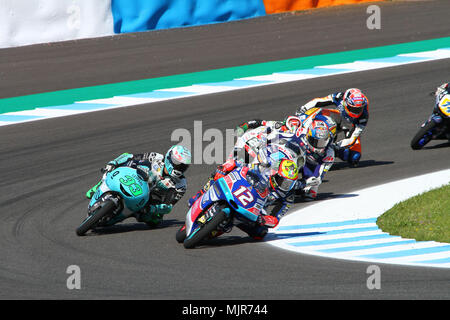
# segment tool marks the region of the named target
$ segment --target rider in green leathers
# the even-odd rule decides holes
[[[182,198],[186,191],[187,185],[184,173],[191,163],[191,154],[189,150],[182,146],[177,145],[171,147],[168,151],[165,156],[155,152],[139,154],[124,153],[107,164],[103,171],[111,171],[120,166],[127,166],[141,169],[147,174],[150,193],[149,201],[143,209],[135,214],[136,219],[140,222],[144,222],[150,226],[155,227],[161,223],[164,215],[170,213],[174,205]],[[86,198],[91,199],[102,182],[102,180],[86,193]]]

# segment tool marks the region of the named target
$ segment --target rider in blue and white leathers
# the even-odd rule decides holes
[[[325,117],[319,115],[305,128],[302,129],[300,136],[300,146],[305,149],[306,162],[303,168],[303,176],[297,186],[297,192],[301,194],[306,201],[317,199],[318,190],[324,176],[333,165],[335,158],[335,152],[332,143],[332,139],[333,137],[330,131],[329,123]]]
[[[238,127],[242,133],[249,129],[253,129],[265,126],[271,134],[267,137],[271,139],[270,143],[276,143],[277,139],[281,141],[285,140],[292,146],[298,146],[298,148],[292,148],[306,157],[306,161],[303,166],[303,162],[298,164],[301,172],[296,189],[299,194],[307,201],[316,199],[319,186],[322,182],[323,177],[333,165],[335,158],[335,153],[333,145],[333,140],[334,136],[331,132],[331,127],[335,127],[335,123],[329,118],[319,114],[306,120],[309,116],[301,114],[300,117],[291,116],[287,117],[285,121],[272,121],[254,120],[246,122]],[[290,196],[286,199],[292,199],[287,206],[288,209],[293,200]],[[284,135],[287,139],[282,139]],[[287,210],[282,207],[282,210]]]

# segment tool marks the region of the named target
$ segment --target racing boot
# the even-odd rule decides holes
[[[303,194],[302,194],[304,202],[314,201],[317,197],[318,186],[316,187],[307,187],[303,190]]]
[[[278,218],[270,215],[260,215],[257,222],[253,226],[245,223],[241,223],[237,224],[237,227],[246,233],[252,238],[259,241],[263,239],[268,233],[268,228],[273,228],[277,226],[279,222]]]
[[[193,196],[188,200],[188,207],[190,208],[197,200],[199,198],[212,186],[213,182],[214,182],[212,178],[211,177],[205,185],[204,185],[202,189],[201,189]]]
[[[99,187],[102,183],[102,181],[100,181],[88,191],[87,190],[86,197],[89,199],[91,199]]]
[[[350,154],[350,158],[349,156],[348,163],[353,167],[357,167],[361,157],[361,153],[359,152],[351,151]]]
[[[351,150],[348,148],[335,148],[338,158],[339,158],[343,161],[347,162],[350,166],[355,167],[357,167],[361,157],[361,153],[356,151]]]
[[[259,225],[251,226],[245,223],[240,223],[236,225],[236,226],[243,231],[250,237],[255,240],[259,241],[263,239],[266,235],[268,231],[268,227]]]
[[[136,215],[136,218],[138,222],[144,222],[151,227],[155,227],[159,225],[162,221],[164,215],[170,213],[173,207],[170,203],[169,205],[165,204],[159,204],[157,205],[150,205],[147,210],[142,211]]]

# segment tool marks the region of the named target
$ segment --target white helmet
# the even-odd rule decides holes
[[[188,168],[191,163],[191,154],[188,148],[179,145],[175,145],[170,148],[166,154],[164,160],[165,167],[169,175],[173,177],[179,177],[183,175],[183,174]]]

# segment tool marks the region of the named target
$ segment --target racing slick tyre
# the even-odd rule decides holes
[[[85,235],[85,233],[91,229],[95,228],[99,221],[111,214],[112,214],[115,209],[115,203],[110,200],[108,200],[104,202],[104,203],[101,207],[88,216],[76,230],[76,235],[81,236]]]
[[[186,227],[184,224],[183,227],[179,229],[176,233],[176,241],[179,243],[183,243],[186,238]]]
[[[195,233],[184,240],[184,248],[189,249],[194,248],[198,243],[209,236],[213,231],[217,230],[217,228],[223,221],[227,219],[227,215],[221,210],[216,214],[202,227]]]
[[[436,125],[434,121],[431,121],[421,128],[420,129],[414,137],[411,142],[411,148],[414,150],[419,150],[423,148],[426,144],[432,140],[432,136],[431,132],[434,128]]]

